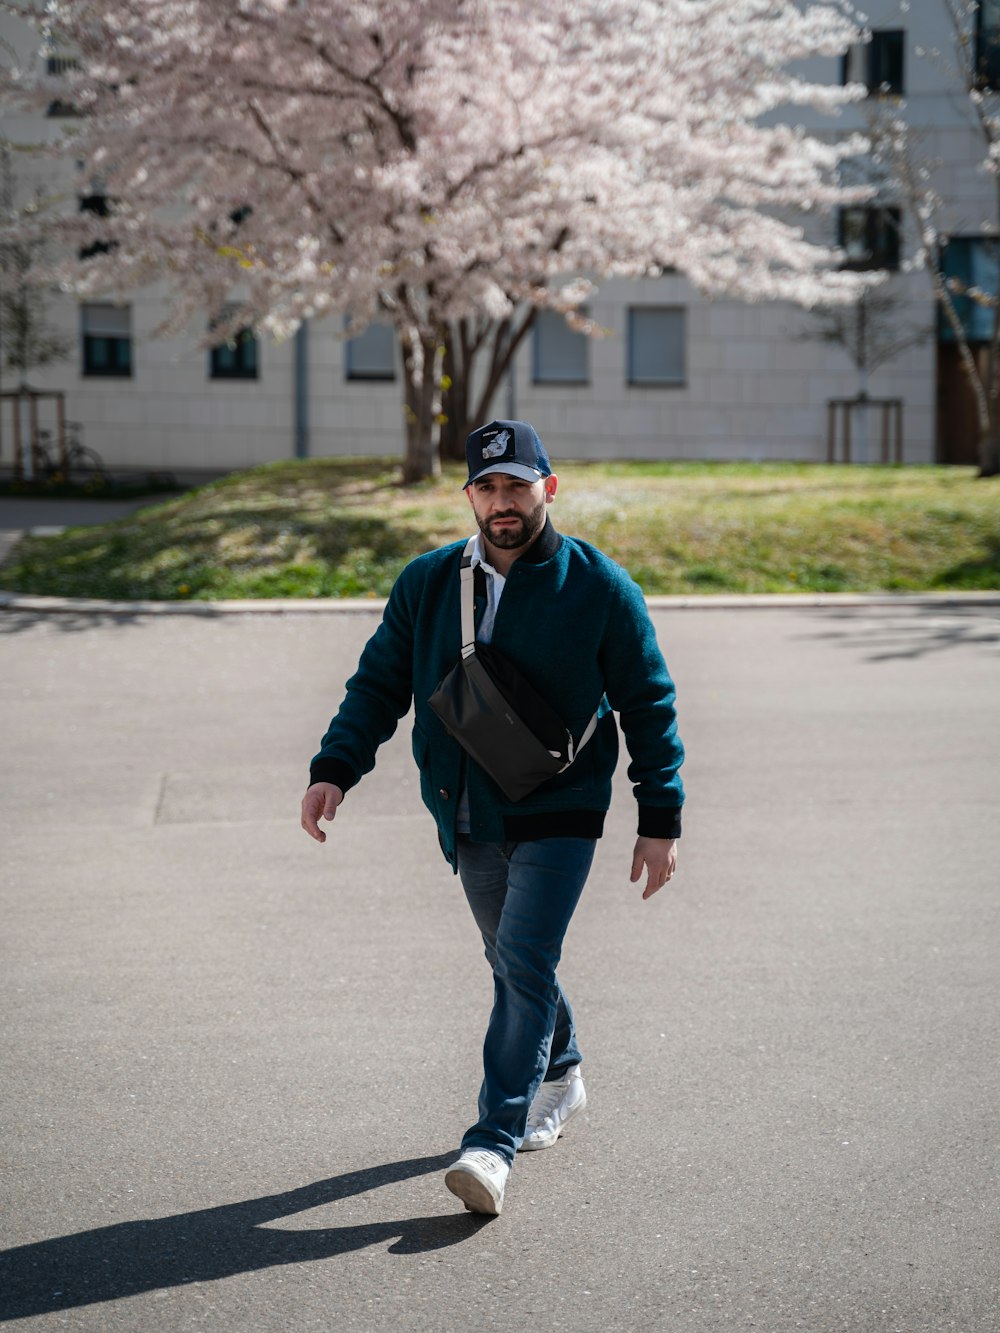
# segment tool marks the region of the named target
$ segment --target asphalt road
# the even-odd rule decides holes
[[[680,692],[689,796],[680,872],[672,887],[644,905],[626,879],[634,827],[624,766],[595,870],[568,938],[562,974],[579,1016],[590,1106],[553,1150],[519,1158],[500,1220],[471,1219],[444,1189],[441,1175],[474,1111],[490,985],[471,919],[421,808],[405,727],[342,809],[325,848],[310,842],[296,824],[306,768],[374,615],[133,616],[0,614],[3,744],[0,984],[3,1006],[0,1094],[0,1320],[39,1330],[516,1330],[814,1333],[991,1333],[998,1328],[998,1160],[1000,944],[1000,607],[916,607],[656,611],[655,619]]]

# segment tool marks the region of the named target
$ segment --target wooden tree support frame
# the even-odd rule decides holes
[[[878,409],[880,413],[880,461],[882,465],[903,464],[902,409],[904,400],[897,398],[873,398],[860,395],[854,398],[833,399],[827,400],[827,461],[832,464],[839,461],[848,464],[852,462],[852,414],[857,409]],[[838,435],[841,457],[838,459]]]
[[[13,476],[18,481],[25,480],[25,461],[30,456],[33,475],[36,461],[44,456],[39,439],[39,403],[44,400],[54,401],[56,418],[55,440],[61,469],[65,475],[67,468],[67,448],[65,394],[60,391],[46,391],[23,387],[19,389],[0,393],[0,459],[3,455],[4,429],[8,402],[12,408]],[[26,401],[28,406],[28,441],[24,439],[22,407]]]

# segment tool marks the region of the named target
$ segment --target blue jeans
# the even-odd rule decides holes
[[[460,834],[457,848],[459,873],[494,975],[494,1003],[484,1044],[484,1079],[479,1098],[479,1120],[463,1137],[462,1148],[485,1148],[501,1153],[511,1164],[524,1136],[528,1110],[542,1080],[558,1078],[581,1060],[572,1011],[556,976],[563,940],[589,873],[596,845],[594,839],[554,838],[507,844],[477,843]]]

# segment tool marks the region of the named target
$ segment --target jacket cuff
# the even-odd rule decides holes
[[[310,766],[310,785],[319,782],[326,782],[337,786],[345,793],[357,783],[357,778],[353,769],[343,761],[335,758],[324,758],[320,757],[313,761]]]
[[[681,835],[681,807],[658,807],[638,804],[638,836],[663,839],[678,839]]]

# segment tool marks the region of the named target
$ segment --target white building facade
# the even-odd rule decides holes
[[[790,305],[705,299],[680,275],[603,282],[587,309],[605,335],[587,339],[570,331],[558,316],[543,314],[519,351],[509,382],[493,403],[494,416],[514,414],[533,422],[556,459],[672,459],[826,461],[829,449],[829,402],[857,395],[860,374],[843,347],[822,340],[816,316]],[[189,473],[229,471],[291,456],[401,455],[403,434],[401,364],[387,329],[348,342],[337,320],[316,321],[281,346],[248,337],[214,353],[197,348],[198,329],[172,340],[152,336],[166,309],[162,296],[151,290],[131,294],[126,305],[52,297],[49,317],[71,334],[76,349],[67,360],[29,371],[31,386],[65,392],[67,415],[82,424],[84,440],[113,468]],[[916,50],[949,47],[948,17],[941,0],[871,5],[873,43],[849,56],[846,74],[881,87],[923,136],[925,152],[948,208],[947,231],[974,247],[982,242],[984,217],[995,216],[994,183],[977,169],[984,152],[945,69]],[[951,349],[941,343],[928,274],[907,271],[908,237],[888,197],[847,217],[827,216],[812,224],[825,241],[843,240],[858,266],[887,267],[900,325],[926,328],[927,337],[872,372],[865,387],[873,399],[899,400],[903,460],[916,463],[974,461],[974,442],[960,423],[964,390]],[[4,137],[17,143],[62,132],[57,114],[43,123],[7,116]],[[882,456],[881,416],[871,411],[866,440],[854,433],[852,461],[874,462]],[[860,104],[831,123],[814,118],[809,128],[840,133],[864,125],[866,107]],[[814,61],[807,75],[839,83],[846,75],[842,61]],[[23,47],[31,35],[6,18],[1,35]],[[0,468],[12,463],[9,423],[1,422]],[[17,377],[5,369],[3,389],[14,388]],[[27,177],[53,169],[27,165]]]

